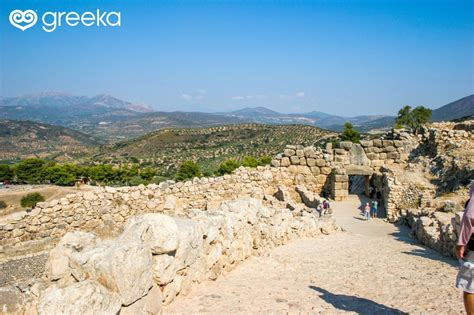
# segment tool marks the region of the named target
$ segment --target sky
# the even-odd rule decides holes
[[[474,93],[474,1],[382,0],[341,1],[337,0],[315,1],[230,1],[61,0],[0,0],[0,96],[7,97],[51,91],[90,96],[105,93],[135,103],[146,104],[158,110],[171,111],[175,110],[221,112],[248,107],[263,106],[282,112],[303,112],[318,111],[347,116],[366,114],[395,114],[403,105],[437,107]],[[121,12],[120,26],[68,26],[65,21],[52,32],[43,31],[42,17],[45,12],[96,12],[97,8],[104,12]],[[38,17],[37,24],[23,31],[9,23],[10,11],[17,10],[35,10]]]

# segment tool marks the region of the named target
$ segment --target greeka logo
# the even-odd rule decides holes
[[[35,25],[37,21],[37,13],[32,10],[27,10],[23,11],[19,10],[15,10],[10,13],[9,18],[10,23],[14,26],[18,28],[23,31]]]
[[[94,26],[99,27],[121,27],[121,12],[111,11],[113,12],[103,12],[98,9],[94,12],[89,11],[80,13],[72,11],[70,12],[53,12],[49,11],[44,13],[41,18],[42,25],[42,29],[47,32],[52,32],[60,27],[65,26],[73,27],[81,25],[86,27],[90,27]],[[9,20],[12,25],[20,30],[24,31],[34,26],[38,20],[38,16],[36,12],[32,10],[13,10],[9,16]]]

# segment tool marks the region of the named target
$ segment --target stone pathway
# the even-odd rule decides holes
[[[301,239],[284,246],[274,249],[269,257],[253,257],[243,263],[227,275],[221,277],[217,280],[202,283],[187,296],[180,296],[169,306],[164,309],[164,314],[189,314],[202,313],[225,314],[253,314],[257,313],[272,314],[335,314],[339,313],[380,314],[463,314],[463,309],[461,293],[454,286],[457,269],[455,260],[441,256],[434,251],[419,245],[416,241],[409,238],[407,230],[398,228],[379,219],[363,221],[358,209],[361,201],[355,196],[350,196],[350,200],[334,204],[336,221],[347,231],[313,239]]]

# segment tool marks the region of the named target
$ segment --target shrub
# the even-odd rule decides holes
[[[246,167],[250,167],[254,168],[258,166],[258,160],[254,157],[250,156],[246,156],[242,161],[242,165]]]
[[[37,192],[33,192],[35,193],[30,193],[21,198],[21,206],[26,208],[34,208],[38,202],[42,202],[46,200],[45,199],[43,195]]]
[[[194,178],[195,177],[200,177],[201,175],[200,167],[194,162],[190,160],[184,162],[180,165],[175,178],[176,178],[177,181],[183,181]]]
[[[240,166],[238,162],[232,159],[229,159],[220,164],[219,168],[218,168],[217,172],[219,175],[230,174],[236,169]]]
[[[350,141],[354,143],[358,143],[360,140],[360,133],[356,130],[354,129],[352,124],[347,122],[344,126],[344,130],[341,137],[343,141]]]
[[[272,157],[267,156],[263,156],[259,158],[258,163],[259,166],[269,165],[270,164],[272,159],[270,158]]]
[[[7,206],[6,202],[2,200],[0,200],[0,209],[5,209]]]

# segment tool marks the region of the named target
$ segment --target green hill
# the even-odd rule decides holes
[[[29,121],[0,120],[0,160],[16,160],[31,157],[57,157],[58,160],[67,159],[67,156],[81,154],[90,150],[98,145],[98,142],[90,136],[80,132],[63,127],[40,123]]]
[[[138,163],[142,166],[158,167],[162,175],[171,174],[182,161],[190,159],[196,161],[205,169],[213,169],[222,161],[229,158],[239,159],[248,155],[257,157],[264,156],[272,156],[283,150],[288,143],[307,145],[317,144],[320,140],[335,136],[335,133],[311,126],[299,125],[270,125],[244,124],[205,128],[175,128],[156,131],[132,140],[125,141],[101,148],[101,153],[90,157],[90,162],[98,161],[116,164],[131,163]]]

